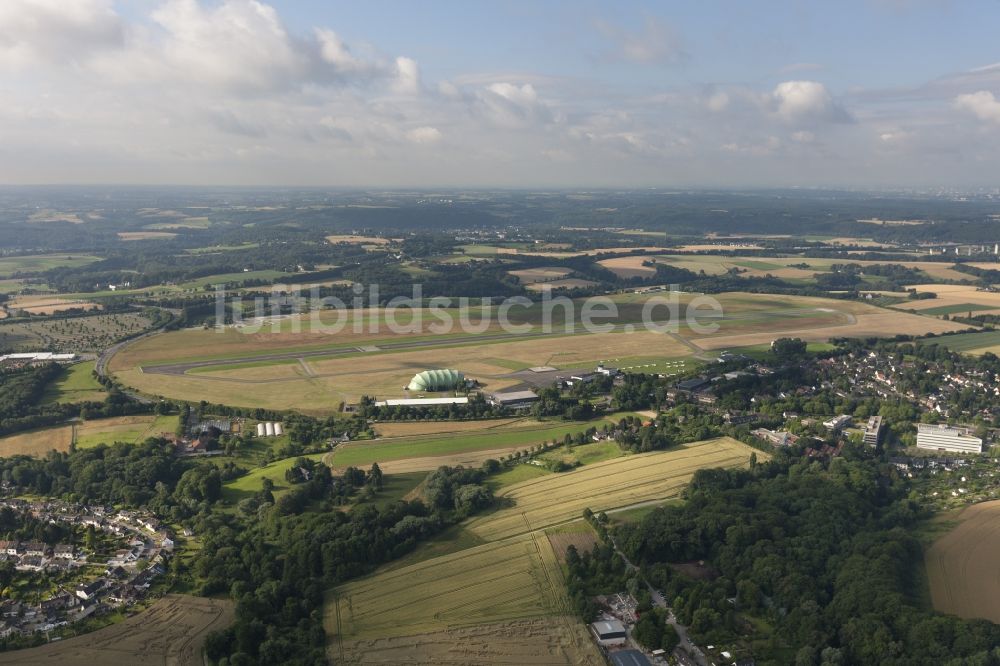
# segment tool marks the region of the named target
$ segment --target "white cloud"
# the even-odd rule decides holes
[[[395,63],[396,74],[395,87],[397,91],[406,94],[416,94],[420,92],[421,88],[421,81],[419,67],[416,61],[406,57],[397,57]]]
[[[959,109],[970,112],[981,120],[1000,123],[1000,100],[999,102],[991,91],[981,90],[974,93],[970,93],[958,95],[954,101],[954,105]]]
[[[844,109],[835,102],[825,86],[815,81],[797,80],[779,83],[771,94],[778,116],[790,123],[848,122],[851,118]]]
[[[413,143],[422,144],[428,144],[435,143],[441,140],[442,134],[437,128],[426,126],[422,126],[409,130],[406,134],[406,138]]]
[[[730,101],[729,95],[724,91],[716,91],[705,100],[705,104],[708,109],[714,112],[718,112],[724,110],[729,105]]]
[[[672,26],[653,16],[648,16],[644,18],[641,30],[631,31],[607,21],[595,21],[595,26],[613,45],[613,50],[606,55],[613,60],[623,60],[640,64],[669,63],[676,62],[686,57],[681,39]]]
[[[38,62],[54,62],[77,63],[90,57],[95,51],[119,47],[123,44],[124,28],[122,20],[115,12],[110,0],[4,0],[0,4],[0,64],[10,67],[29,66]]]

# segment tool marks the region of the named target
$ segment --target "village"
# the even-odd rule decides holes
[[[54,593],[41,598],[34,594],[9,598],[0,603],[0,638],[52,631],[90,617],[135,604],[148,595],[151,588],[166,572],[166,565],[175,545],[173,534],[148,512],[76,504],[53,500],[30,501],[25,499],[0,498],[0,510],[10,510],[47,524],[58,524],[71,527],[74,533],[91,531],[118,546],[110,557],[100,557],[94,549],[75,543],[45,543],[37,541],[0,540],[0,563],[11,562],[18,576],[39,574],[58,581]]]

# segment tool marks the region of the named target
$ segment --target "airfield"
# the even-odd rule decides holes
[[[700,319],[701,324],[718,324],[716,333],[700,332],[683,319],[684,308],[696,295],[679,294],[681,317],[676,329],[663,332],[643,328],[642,308],[659,295],[619,294],[611,297],[618,311],[614,319],[595,319],[596,323],[614,325],[609,332],[591,333],[579,324],[580,307],[569,320],[558,307],[547,329],[539,306],[509,310],[516,332],[503,331],[490,311],[476,312],[469,319],[476,332],[432,333],[425,322],[434,322],[429,311],[403,311],[392,320],[404,327],[421,318],[425,323],[419,331],[392,332],[385,311],[350,312],[340,332],[331,332],[335,319],[345,314],[331,312],[285,317],[254,326],[189,329],[149,336],[123,348],[110,360],[109,369],[125,384],[147,394],[169,398],[325,414],[365,396],[403,397],[403,388],[414,374],[428,368],[453,367],[478,380],[487,392],[551,383],[553,376],[532,377],[529,368],[549,366],[565,374],[603,362],[618,367],[669,373],[670,364],[713,360],[720,351],[761,345],[784,335],[819,342],[838,337],[954,332],[967,327],[937,318],[889,310],[848,300],[733,292],[713,295],[722,307],[722,319]],[[651,310],[657,327],[669,321],[664,305]]]

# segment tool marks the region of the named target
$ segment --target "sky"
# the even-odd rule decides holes
[[[474,187],[520,188],[673,187],[995,187],[1000,173],[1000,3],[995,0],[806,0],[613,2],[504,1],[158,0],[0,0],[0,184],[157,184],[395,188]]]

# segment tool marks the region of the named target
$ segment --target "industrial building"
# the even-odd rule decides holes
[[[611,660],[612,666],[651,666],[651,663],[642,651],[632,649],[611,652],[609,656]]]
[[[516,391],[491,394],[489,402],[494,405],[516,410],[530,408],[532,404],[540,400],[539,396],[530,390]]]
[[[599,645],[606,646],[623,645],[626,641],[626,630],[624,624],[618,620],[601,620],[591,624],[591,629],[595,636]]]
[[[7,365],[17,365],[52,362],[63,363],[74,362],[78,356],[74,353],[32,352],[30,353],[15,353],[0,355],[0,364]]]
[[[883,420],[881,416],[872,416],[869,419],[863,434],[863,443],[870,446],[876,446],[880,443],[884,431]]]
[[[943,425],[917,424],[917,447],[922,449],[954,452],[981,453],[983,442],[981,438],[971,435],[968,428],[962,428]]]
[[[416,374],[405,388],[410,391],[426,391],[431,392],[452,390],[462,387],[465,383],[465,379],[463,373],[453,369],[435,369],[431,370],[426,370]]]

